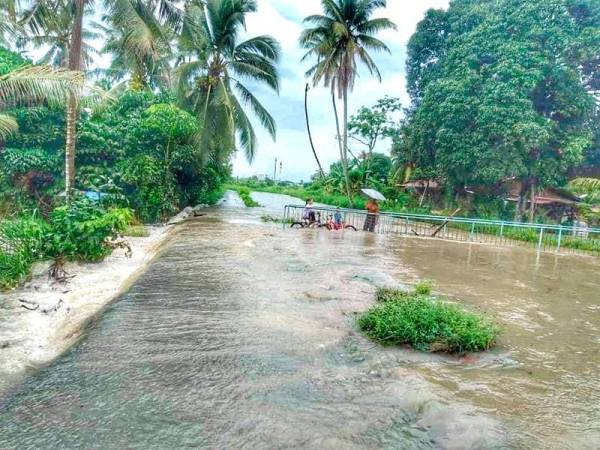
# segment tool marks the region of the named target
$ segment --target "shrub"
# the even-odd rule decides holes
[[[386,289],[379,290],[377,296],[379,302],[358,318],[358,326],[369,337],[380,343],[397,345],[410,344],[416,349],[423,351],[458,353],[487,350],[494,345],[499,334],[499,328],[492,322],[480,315],[465,311],[456,306],[432,297],[429,292],[430,284],[419,285],[419,292],[415,291],[411,293]]]
[[[48,224],[39,218],[33,217],[25,217],[27,218],[15,219],[3,222],[0,226],[0,290],[9,289],[14,287],[20,283],[29,273],[33,263],[44,256],[44,246],[45,238],[49,230]]]
[[[430,295],[432,290],[433,284],[431,280],[423,280],[418,283],[415,287],[415,293],[418,295]]]
[[[123,181],[127,186],[126,192],[140,219],[147,222],[155,222],[175,212],[178,208],[175,181],[163,162],[151,156],[145,155],[139,155],[122,163],[119,167],[120,174]]]
[[[55,209],[46,221],[36,216],[28,216],[3,222],[0,226],[0,290],[15,287],[29,274],[32,264],[39,260],[55,258],[60,259],[90,261],[99,261],[110,253],[113,248],[107,240],[116,237],[131,224],[133,216],[129,209],[115,209],[105,210],[98,204],[84,198]]]
[[[86,199],[80,199],[67,205],[56,208],[50,215],[49,219],[51,228],[51,232],[46,236],[46,255],[53,257],[64,257],[70,260],[98,261],[102,259],[113,250],[106,242],[107,238],[114,238],[130,224],[133,218],[132,211],[123,208],[105,211],[101,206]]]

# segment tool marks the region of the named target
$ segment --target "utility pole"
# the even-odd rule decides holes
[[[277,178],[277,161],[278,161],[276,157],[275,159],[274,168],[273,177],[273,181],[275,182]]]
[[[279,177],[281,181],[282,178],[282,168],[283,164],[282,159],[279,164]]]

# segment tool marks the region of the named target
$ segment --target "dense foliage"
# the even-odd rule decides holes
[[[21,215],[12,219],[3,221],[0,225],[0,289],[11,288],[27,277],[32,264],[37,261],[47,259],[93,261],[99,261],[112,251],[110,240],[117,237],[131,223],[133,216],[129,209],[119,208],[106,209],[86,199],[80,199],[54,209],[46,220],[35,213]]]
[[[597,122],[593,119],[598,107],[593,95],[598,89],[598,49],[600,45],[600,3],[588,0],[550,0],[542,2],[531,0],[454,0],[447,11],[430,10],[410,41],[407,67],[409,89],[413,102],[408,123],[394,151],[404,162],[429,171],[458,192],[465,186],[494,186],[514,178],[523,181],[524,191],[530,186],[564,185],[569,168],[582,163],[587,152],[591,150]]]
[[[460,353],[489,350],[495,343],[499,335],[499,328],[492,322],[480,314],[465,311],[461,308],[432,296],[428,285],[421,284],[412,292],[384,289],[380,289],[377,294],[378,303],[360,316],[358,320],[359,328],[374,340],[383,344],[401,345],[408,344],[421,351]]]
[[[230,176],[228,162],[204,161],[196,157],[191,141],[198,128],[195,117],[175,106],[169,95],[128,90],[108,107],[83,113],[78,132],[77,174],[76,187],[81,190],[90,190],[108,194],[103,200],[119,205],[132,207],[141,220],[153,222],[164,218],[183,206],[200,203],[214,203],[220,195],[221,184]],[[21,131],[6,141],[7,147],[2,154],[2,173],[10,188],[4,190],[3,195],[22,208],[44,206],[43,210],[49,210],[55,196],[63,189],[62,172],[62,158],[64,146],[64,112],[58,108],[37,107],[19,109],[15,113]]]

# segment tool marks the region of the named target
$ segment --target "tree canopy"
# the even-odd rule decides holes
[[[409,91],[412,99],[411,114],[396,150],[406,162],[429,169],[456,189],[467,185],[494,185],[515,178],[534,185],[562,184],[568,169],[582,162],[585,155],[592,147],[596,124],[594,118],[598,108],[598,64],[600,53],[600,4],[591,0],[454,0],[447,11],[430,10],[410,41],[407,67]]]

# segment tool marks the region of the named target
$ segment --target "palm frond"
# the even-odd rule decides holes
[[[28,66],[11,72],[0,77],[0,110],[10,105],[36,103],[44,101],[51,103],[62,104],[66,99],[67,94],[72,93],[80,94],[84,79],[84,73],[52,68],[48,66]]]
[[[371,19],[359,24],[356,30],[361,34],[370,35],[389,30],[397,30],[397,25],[389,19],[385,18],[377,18],[375,19]]]
[[[251,163],[256,155],[257,141],[256,135],[252,125],[240,103],[234,96],[231,96],[232,102],[233,112],[241,146],[249,163]]]
[[[6,140],[11,134],[18,130],[18,126],[17,121],[13,117],[0,113],[0,141]]]
[[[281,54],[281,48],[277,40],[272,37],[267,35],[263,35],[252,38],[236,46],[234,55],[254,53],[259,55],[272,61],[278,61]]]
[[[230,63],[230,66],[237,75],[258,81],[263,82],[277,92],[279,91],[279,79],[276,73],[273,73],[274,69],[274,66],[268,62],[262,61],[256,58],[245,58],[245,60],[234,61]]]
[[[275,121],[268,111],[248,89],[240,83],[236,81],[234,86],[239,92],[244,103],[245,104],[250,107],[263,126],[269,133],[274,140],[276,138],[277,128]]]

